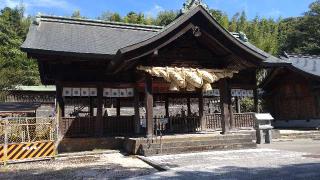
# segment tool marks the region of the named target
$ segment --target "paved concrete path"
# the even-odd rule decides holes
[[[303,139],[287,140],[283,140],[279,139],[281,140],[276,140],[271,144],[264,144],[258,145],[258,147],[263,148],[275,149],[279,150],[283,150],[301,152],[305,152],[315,154],[320,154],[320,139]]]
[[[267,180],[272,179],[301,179],[316,180],[320,179],[320,155],[298,152],[267,149],[251,149],[249,150],[217,151],[213,152],[208,152],[188,154],[172,155],[148,157],[148,159],[159,164],[160,165],[169,169],[168,171],[160,172],[150,175],[134,178],[137,179],[188,179],[192,180],[199,179],[226,179],[230,180],[239,179],[263,179]]]

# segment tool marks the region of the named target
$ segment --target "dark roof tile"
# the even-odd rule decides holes
[[[294,68],[299,69],[299,70],[312,75],[319,76],[320,78],[320,56],[314,55],[301,54],[297,54],[285,53],[285,56],[287,57],[282,57],[282,59],[286,61],[291,63]]]
[[[32,24],[29,31],[26,41],[23,43],[22,48],[25,49],[44,50],[61,52],[84,53],[91,54],[114,55],[121,48],[144,40],[152,36],[163,27],[150,26],[101,21],[76,19],[57,17],[45,16],[41,16],[37,22]]]

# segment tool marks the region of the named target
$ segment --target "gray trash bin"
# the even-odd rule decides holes
[[[272,132],[273,126],[271,125],[271,121],[275,120],[274,119],[269,113],[256,113],[255,116],[255,121],[256,137],[257,141],[255,142],[258,144],[260,144],[264,142],[268,144],[270,144],[272,141]]]

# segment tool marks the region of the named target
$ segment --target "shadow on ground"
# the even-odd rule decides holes
[[[116,164],[110,165],[94,165],[86,167],[71,168],[66,168],[58,170],[54,170],[49,167],[46,169],[35,169],[31,168],[27,170],[21,170],[13,171],[9,170],[10,166],[8,167],[0,167],[1,171],[0,172],[0,179],[28,179],[32,180],[37,179],[92,179],[115,179],[132,177],[137,176],[147,175],[150,169],[146,168],[136,168],[124,167],[120,165]],[[4,170],[7,169],[8,171]]]
[[[188,168],[181,168],[173,169],[169,171],[157,173],[150,175],[142,177],[138,177],[134,179],[188,179],[192,180],[217,179],[230,179],[245,180],[249,179],[255,180],[260,179],[258,180],[282,179],[287,180],[297,179],[320,180],[320,161],[319,163],[315,163],[297,164],[282,166],[278,168],[247,168],[243,167],[227,166],[219,168],[204,168],[204,170],[196,169],[198,170],[188,170]]]

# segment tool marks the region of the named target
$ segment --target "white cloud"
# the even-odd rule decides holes
[[[164,8],[157,4],[155,4],[152,8],[144,13],[145,15],[146,13],[146,16],[156,17],[159,12],[164,11]]]
[[[20,4],[22,2],[28,12],[30,10],[33,8],[57,8],[65,10],[72,10],[77,9],[76,7],[65,0],[22,0],[4,0],[4,4],[2,5],[0,5],[0,8],[7,7],[5,6],[13,8]]]

